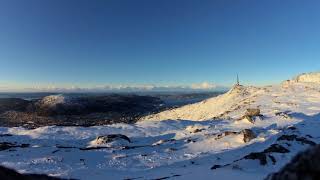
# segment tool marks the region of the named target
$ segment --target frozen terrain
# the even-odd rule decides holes
[[[0,127],[0,164],[15,169],[22,173],[38,173],[65,178],[88,179],[220,179],[263,179],[270,173],[277,171],[288,162],[297,153],[320,142],[320,83],[320,74],[309,74],[290,81],[286,81],[280,85],[257,87],[235,86],[227,93],[204,101],[144,117],[135,124],[116,124],[104,126],[82,127],[47,126],[34,129],[27,129],[19,127]]]

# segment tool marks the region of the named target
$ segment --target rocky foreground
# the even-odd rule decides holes
[[[34,129],[28,129],[21,127],[0,127],[0,159],[1,165],[17,170],[21,173],[33,173],[46,174],[54,177],[84,179],[247,179],[303,179],[308,176],[312,179],[318,179],[318,152],[320,140],[320,84],[316,79],[319,74],[306,74],[285,82],[280,85],[261,87],[250,87],[237,85],[225,94],[197,103],[143,117],[137,122],[133,124],[120,123],[103,126],[83,127],[47,126]],[[304,150],[308,150],[301,155],[295,156]]]

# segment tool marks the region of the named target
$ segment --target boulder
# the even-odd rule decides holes
[[[240,132],[242,133],[244,137],[243,138],[244,142],[246,143],[250,141],[255,138],[256,138],[256,136],[254,132],[252,130],[248,129],[245,129]]]
[[[120,134],[110,134],[108,135],[98,136],[95,140],[91,141],[90,144],[92,146],[104,146],[108,147],[119,146],[124,146],[131,142],[130,138],[127,137],[127,136]]]
[[[253,117],[256,116],[260,116],[261,114],[260,113],[260,109],[256,108],[250,108],[249,110],[248,108],[245,114],[245,116]]]

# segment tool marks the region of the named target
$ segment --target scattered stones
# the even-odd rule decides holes
[[[227,131],[226,131],[220,134],[219,133],[215,139],[216,140],[220,139],[226,136],[232,135],[236,135],[243,134],[243,141],[246,143],[250,141],[255,138],[256,138],[256,136],[254,132],[252,130],[248,129],[245,129],[239,132]]]
[[[218,140],[226,136],[232,135],[236,135],[240,133],[239,132],[227,131],[226,131],[222,133],[217,135],[215,139],[216,140]]]
[[[191,126],[187,126],[185,130],[191,133],[197,133],[202,131],[206,129],[199,125],[193,125]]]
[[[196,139],[192,139],[188,138],[189,139],[185,139],[184,142],[191,143],[197,142],[196,141]]]
[[[279,116],[286,119],[290,119],[292,117],[287,113],[289,112],[276,112],[275,115],[278,116]]]

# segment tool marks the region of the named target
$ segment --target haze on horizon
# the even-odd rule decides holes
[[[112,0],[108,1],[88,0],[70,0],[66,1],[46,0],[31,0],[27,1],[11,0],[2,0],[0,7],[0,91],[94,90],[119,89],[144,89],[153,88],[158,89],[207,90],[213,90],[230,86],[235,82],[236,73],[240,75],[241,83],[248,84],[263,85],[277,83],[304,72],[318,71],[320,67],[319,59],[320,55],[320,22],[319,1],[311,1],[307,3],[297,0],[271,1],[251,1],[247,0],[237,1],[228,0],[224,1],[205,0],[201,1],[189,0],[182,1],[178,0],[134,0]]]

